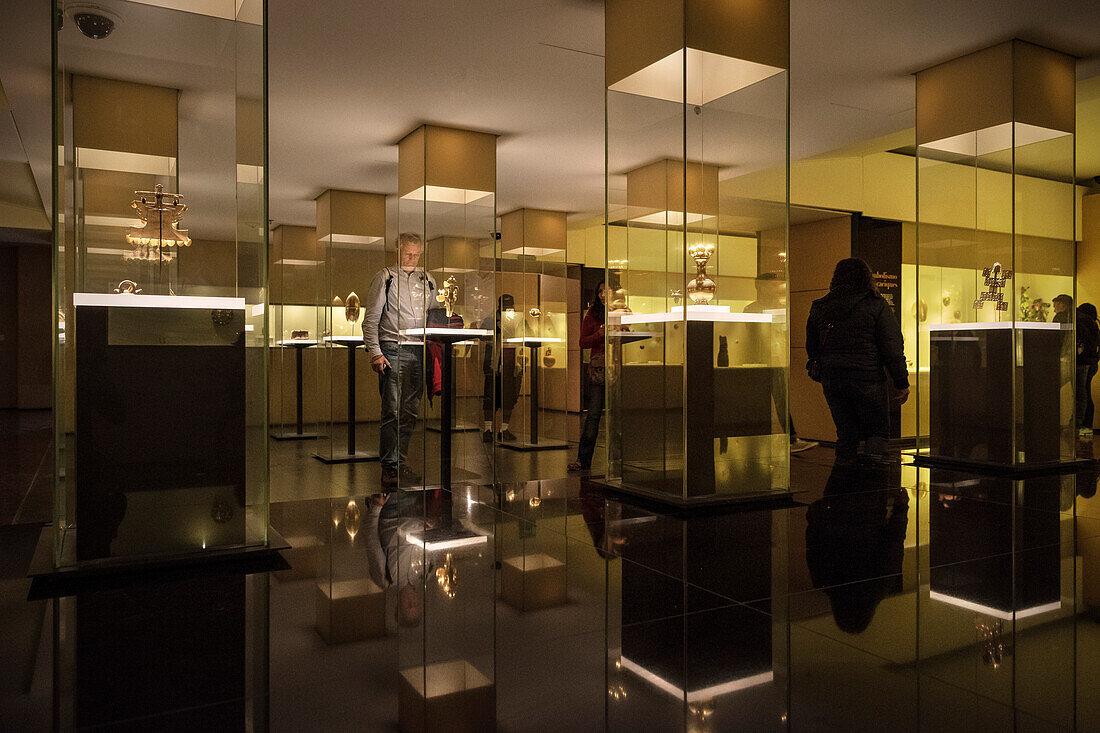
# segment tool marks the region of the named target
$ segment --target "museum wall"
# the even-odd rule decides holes
[[[52,405],[51,325],[50,312],[51,253],[49,247],[42,245],[0,245],[0,352],[0,409],[49,409]]]

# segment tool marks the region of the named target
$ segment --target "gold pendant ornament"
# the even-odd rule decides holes
[[[532,307],[528,313],[530,317],[535,318],[539,318],[542,314],[541,309],[537,307]]]
[[[345,309],[345,317],[349,324],[355,324],[360,316],[360,299],[353,290],[344,301]]]
[[[436,579],[440,588],[447,597],[452,599],[456,597],[457,589],[457,569],[454,564],[452,553],[446,553],[443,565],[435,570]]]
[[[158,259],[158,250],[165,247],[190,246],[192,241],[185,230],[179,228],[180,221],[188,206],[181,202],[182,196],[175,193],[165,193],[161,184],[157,184],[154,191],[134,191],[137,198],[130,204],[137,212],[142,222],[140,226],[131,227],[126,236],[127,241],[136,248],[128,259]]]
[[[446,279],[436,296],[437,302],[444,305],[448,318],[453,317],[454,313],[454,305],[457,300],[459,292],[459,287],[456,278],[452,275]]]
[[[687,292],[692,302],[698,305],[707,305],[713,298],[716,291],[716,284],[707,274],[707,265],[715,250],[715,245],[707,243],[697,243],[688,249],[689,256],[695,261],[697,268],[696,277],[687,284]]]
[[[137,285],[134,281],[126,279],[120,282],[114,290],[115,293],[126,294],[138,294],[142,292],[142,289],[137,287]]]

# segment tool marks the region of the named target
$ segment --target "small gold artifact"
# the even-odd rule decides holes
[[[360,312],[360,299],[353,290],[347,297],[344,302],[345,306],[345,314],[347,321],[351,324],[355,324],[359,318]]]
[[[115,293],[138,294],[142,292],[142,289],[137,287],[136,283],[130,279],[125,279],[118,284],[114,291]]]
[[[436,296],[436,300],[445,306],[447,316],[451,318],[454,314],[454,305],[458,298],[459,288],[456,278],[452,275],[446,279]]]
[[[530,317],[535,318],[539,318],[542,314],[541,309],[537,307],[532,307],[528,313]]]

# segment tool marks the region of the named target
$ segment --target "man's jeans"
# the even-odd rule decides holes
[[[599,432],[599,428],[604,407],[605,399],[605,385],[590,384],[586,408],[586,414],[581,433],[578,451],[578,461],[584,469],[590,469]]]
[[[420,402],[424,386],[424,376],[422,360],[422,348],[414,346],[400,346],[395,342],[381,342],[380,347],[391,368],[388,373],[379,374],[379,388],[381,399],[380,450],[380,461],[385,466],[396,467],[407,459],[409,442],[416,426]]]
[[[856,457],[860,441],[865,441],[865,452],[873,456],[885,453],[890,432],[889,405],[889,386],[887,381],[867,381],[843,379],[828,379],[823,382],[823,391],[835,424],[837,433],[836,454],[837,459],[852,459]]]

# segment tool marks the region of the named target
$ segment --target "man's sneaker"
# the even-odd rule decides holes
[[[796,438],[790,445],[790,453],[797,453],[819,446],[819,443],[815,441],[809,441]]]
[[[512,442],[517,440],[517,436],[508,429],[504,429],[499,435],[501,442]]]
[[[482,435],[482,439],[484,443],[491,443],[493,439],[492,432],[491,430],[485,430]]]
[[[388,465],[382,465],[381,483],[384,488],[395,488],[398,483],[398,471],[394,466]]]

